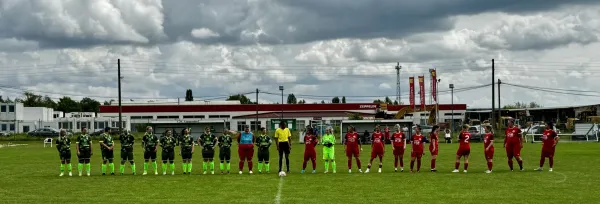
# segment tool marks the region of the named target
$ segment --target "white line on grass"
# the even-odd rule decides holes
[[[564,178],[562,180],[558,181],[555,182],[557,183],[562,183],[566,181],[567,180],[567,176],[565,174],[558,172],[554,171],[554,173],[556,173],[561,174]]]
[[[284,180],[283,177],[280,177],[279,183],[278,186],[277,193],[275,197],[274,202],[276,204],[280,204],[281,198],[282,189]]]

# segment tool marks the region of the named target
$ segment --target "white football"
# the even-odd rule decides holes
[[[286,175],[286,173],[282,171],[283,172],[279,172],[279,176],[281,177],[285,177]]]

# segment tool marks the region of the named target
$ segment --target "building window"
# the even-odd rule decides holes
[[[230,116],[228,115],[209,115],[208,119],[209,118],[230,118]]]
[[[179,116],[157,116],[157,119],[179,119]]]
[[[112,121],[112,124],[111,122],[112,127],[118,127],[118,123],[119,125],[118,121]],[[122,126],[120,127],[125,128],[126,126],[126,122],[124,121],[122,121]]]
[[[23,131],[21,132],[28,133],[30,131],[30,127],[28,126],[23,126]]]
[[[15,124],[10,124],[10,131],[15,131]]]
[[[253,131],[257,131],[260,130],[261,122],[262,121],[251,121],[250,124],[251,124],[250,126]]]
[[[95,122],[95,125],[96,129],[104,129],[106,125],[107,122]]]
[[[90,129],[90,122],[77,122],[77,129],[85,128]]]
[[[1,131],[6,131],[7,129],[7,124],[1,124]]]
[[[298,130],[302,130],[306,128],[305,120],[296,120],[296,125],[297,125],[296,127],[300,129]]]
[[[59,122],[59,129],[73,129],[72,124],[71,122]]]
[[[0,106],[1,108],[0,112],[7,112],[7,108],[6,105],[2,105]]]
[[[203,115],[184,115],[183,118],[186,119],[195,119],[193,118],[198,119],[203,119],[206,117]]]
[[[9,108],[8,107],[9,111],[7,112],[15,112],[15,106],[14,105],[10,105],[8,106]]]
[[[153,119],[153,116],[132,116],[129,118],[134,119]]]
[[[243,131],[244,129],[244,125],[245,127],[246,123],[245,121],[238,121],[237,128],[238,131]]]

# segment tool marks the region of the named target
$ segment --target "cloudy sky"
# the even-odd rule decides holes
[[[351,1],[331,0],[111,0],[1,0],[0,5],[0,95],[14,97],[26,90],[56,98],[65,95],[77,98],[88,96],[102,101],[117,97],[117,59],[121,59],[123,79],[123,97],[127,99],[170,98],[184,97],[186,89],[191,88],[196,99],[219,100],[230,94],[254,92],[258,88],[261,92],[280,93],[277,86],[284,85],[286,94],[293,93],[309,102],[331,100],[331,96],[347,96],[347,102],[366,102],[387,96],[395,98],[396,76],[394,67],[398,61],[402,67],[401,75],[402,103],[408,103],[408,77],[423,75],[429,80],[428,68],[436,68],[439,76],[440,103],[451,103],[451,95],[446,91],[450,82],[455,85],[454,103],[466,103],[470,107],[491,107],[491,87],[472,88],[491,84],[491,60],[495,58],[496,76],[507,84],[501,86],[501,104],[535,101],[547,107],[577,104],[595,104],[600,97],[595,88],[600,86],[598,53],[600,49],[600,0],[418,0],[355,0]],[[264,93],[259,95],[261,103],[280,101],[280,96]]]

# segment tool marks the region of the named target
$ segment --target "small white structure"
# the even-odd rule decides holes
[[[49,144],[51,148],[53,145],[53,139],[51,138],[46,138],[45,140],[44,138],[43,144],[44,142],[44,147],[48,146],[46,145]]]

